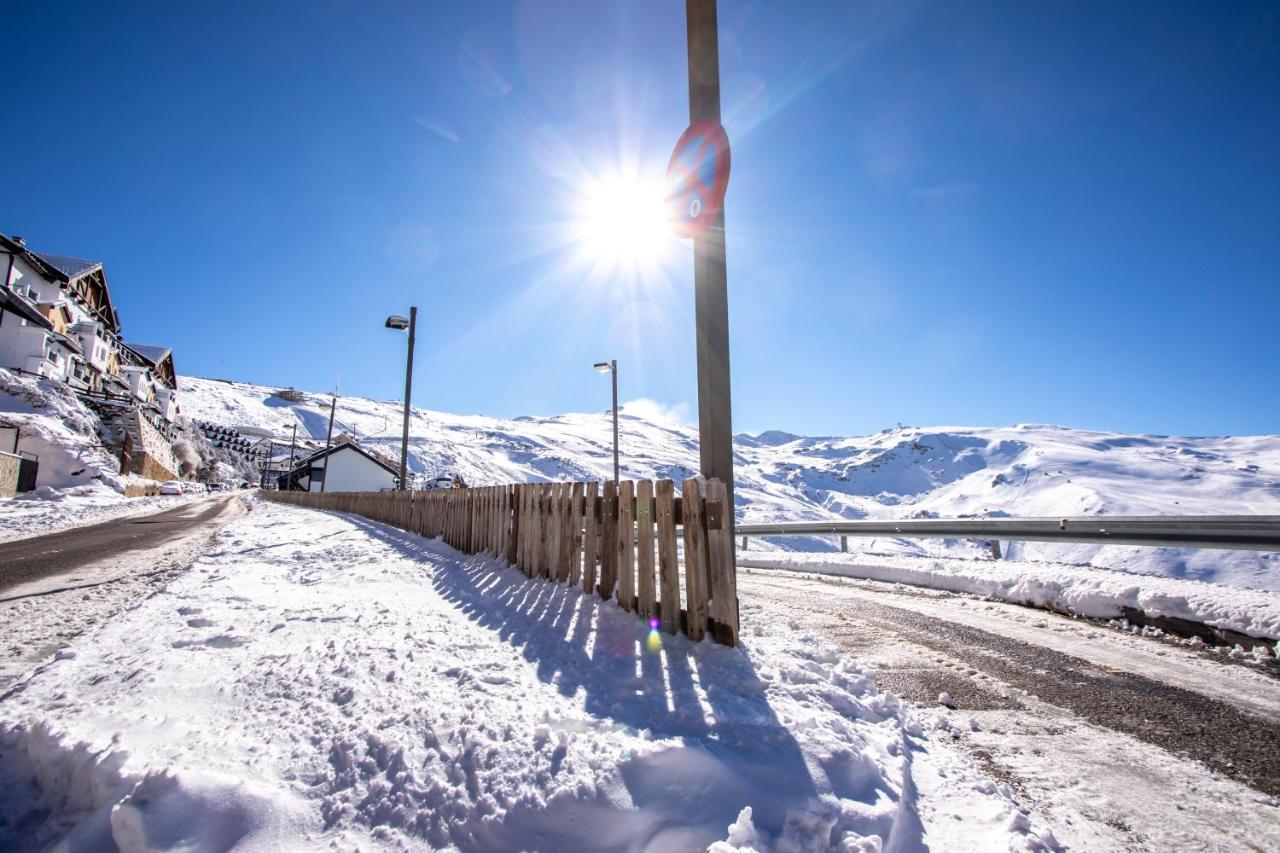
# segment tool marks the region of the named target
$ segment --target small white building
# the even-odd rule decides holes
[[[320,492],[369,492],[393,490],[397,485],[400,472],[390,464],[352,443],[348,442],[320,450],[303,459],[288,473],[279,478],[278,485],[281,490]]]

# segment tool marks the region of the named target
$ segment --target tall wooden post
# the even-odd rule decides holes
[[[728,525],[728,571],[736,573],[736,561],[732,547],[734,531],[734,489],[725,235],[725,221],[723,207],[711,226],[696,237],[694,243],[696,339],[701,472],[706,479],[717,478],[725,484],[727,500],[722,523]],[[720,122],[720,97],[716,0],[686,0],[690,124],[706,117]],[[724,604],[736,610],[737,601]]]
[[[402,435],[402,444],[400,462],[400,490],[407,490],[408,485],[407,476],[407,451],[411,405],[413,361],[416,329],[416,306],[411,306],[409,319],[405,392]]]
[[[331,403],[331,411],[328,426],[326,441],[326,452],[332,448],[332,435],[336,411],[337,392],[336,388]],[[326,455],[325,460],[325,473],[321,482],[320,492],[324,493],[327,482],[327,473],[330,457]]]

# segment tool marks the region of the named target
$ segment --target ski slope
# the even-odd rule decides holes
[[[1280,514],[1280,436],[1224,437],[1177,437],[1100,432],[1045,425],[1019,425],[1008,427],[897,427],[862,437],[805,437],[774,431],[736,438],[737,518],[748,522],[910,517],[1210,514]],[[608,412],[504,419],[412,409],[408,467],[419,476],[459,475],[470,485],[573,479],[608,479],[611,475],[611,422]],[[1280,591],[1280,562],[1274,554],[1162,548],[1013,543],[1006,555],[1021,560],[1081,563],[1127,571]],[[274,387],[184,376],[179,379],[185,415],[231,426],[270,431],[287,441],[295,424],[300,436],[325,441],[331,396],[301,391],[299,402],[285,401]],[[620,433],[622,477],[684,479],[697,471],[697,429],[670,418],[649,400],[622,406]],[[399,455],[402,402],[341,397],[333,428],[394,459]],[[967,541],[879,540],[850,540],[850,547],[865,554],[987,558],[985,546]],[[779,539],[757,546],[766,549],[835,550],[834,540]]]

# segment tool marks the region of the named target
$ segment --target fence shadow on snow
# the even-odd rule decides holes
[[[690,824],[713,827],[720,838],[743,805],[752,805],[755,825],[768,833],[781,833],[789,809],[807,804],[816,796],[815,785],[796,740],[774,714],[747,650],[658,633],[616,606],[573,587],[528,577],[487,555],[462,556],[447,545],[355,516],[346,516],[357,527],[411,559],[434,566],[430,581],[439,593],[477,623],[492,630],[534,665],[538,678],[568,697],[581,692],[586,713],[639,730],[648,729],[655,738],[678,738],[694,750],[662,751],[623,763],[620,774],[637,809],[661,805],[662,813],[682,815]],[[686,761],[695,756],[686,791],[648,783],[666,762]]]

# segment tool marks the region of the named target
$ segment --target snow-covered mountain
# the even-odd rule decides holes
[[[1190,438],[1098,432],[1043,425],[1000,427],[899,427],[860,437],[803,437],[777,431],[736,438],[737,518],[750,521],[908,517],[1208,514],[1280,514],[1280,436]],[[414,408],[410,425],[410,469],[421,476],[460,475],[471,485],[567,479],[605,479],[611,476],[611,421],[607,412],[507,419],[451,414]],[[1006,552],[1011,557],[1087,563],[1134,572],[1204,579],[1280,591],[1280,559],[1271,554],[1015,542]],[[295,424],[299,435],[323,441],[328,427],[330,395],[301,392],[282,399],[279,388],[184,376],[179,379],[185,415],[230,426],[269,431],[286,440]],[[684,479],[697,471],[697,429],[668,418],[657,405],[641,401],[624,405],[620,419],[622,477]],[[341,397],[333,428],[392,458],[399,458],[401,402]],[[943,554],[986,558],[986,548],[968,541],[851,540],[850,547],[874,553]],[[833,541],[781,539],[751,547],[833,549]]]

